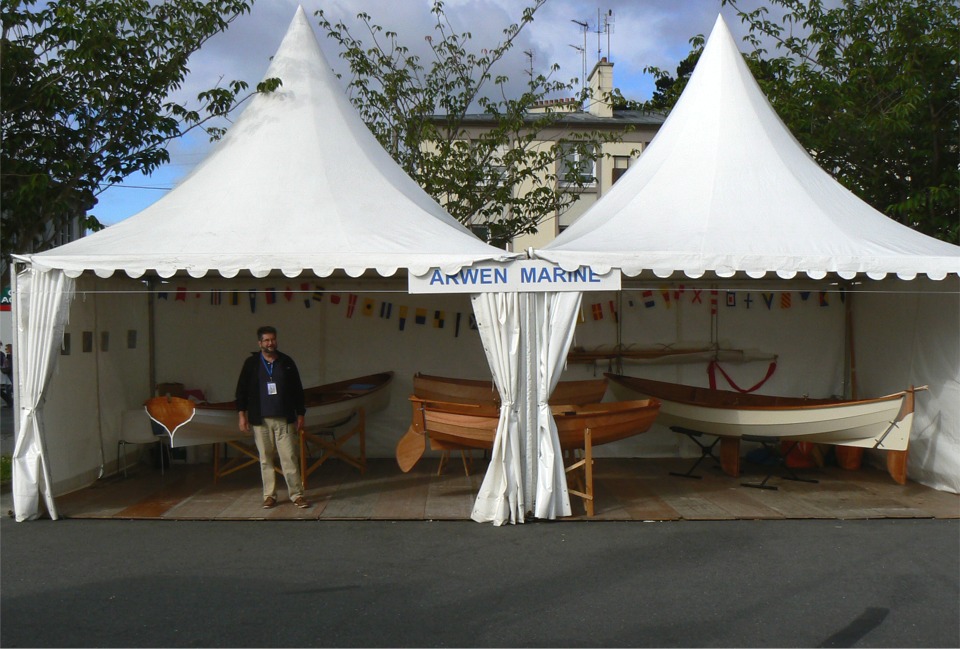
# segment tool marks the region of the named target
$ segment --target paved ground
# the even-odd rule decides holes
[[[4,646],[372,646],[744,646],[863,646],[960,647],[960,520],[940,520],[539,523],[500,528],[468,522],[327,522],[43,521],[19,523],[5,517],[0,523],[0,644]]]
[[[500,528],[468,522],[200,521],[45,520],[18,524],[5,515],[0,522],[0,647],[276,646],[525,646],[960,647],[960,520],[879,520],[719,521],[539,523]],[[9,411],[0,410],[4,454],[13,451]],[[1,494],[0,511],[10,510],[10,493]]]

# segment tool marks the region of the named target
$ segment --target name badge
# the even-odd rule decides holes
[[[268,382],[266,385],[268,395],[276,395],[277,393],[277,386],[275,382]]]

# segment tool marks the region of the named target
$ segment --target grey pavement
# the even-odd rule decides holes
[[[543,522],[500,528],[468,522],[272,521],[237,522],[45,520],[18,524],[5,515],[0,522],[0,646],[5,647],[285,647],[289,646],[440,647],[528,646],[801,647],[960,647],[960,520],[634,522]],[[3,454],[12,452],[12,411],[1,409],[0,420]],[[0,499],[3,514],[12,507],[8,489]]]
[[[499,528],[469,522],[167,521],[70,520],[17,523],[6,517],[0,520],[0,646],[285,647],[289,646],[442,647],[526,646],[959,647],[960,637],[960,520],[837,520],[677,522],[543,522]]]

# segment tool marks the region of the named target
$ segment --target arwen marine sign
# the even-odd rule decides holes
[[[602,275],[597,273],[590,266],[582,266],[572,271],[567,271],[549,262],[528,260],[519,260],[506,263],[483,263],[461,268],[456,273],[446,274],[438,268],[432,268],[428,273],[419,276],[409,275],[408,290],[411,294],[442,293],[523,292],[596,291],[621,290],[620,270],[614,270]]]

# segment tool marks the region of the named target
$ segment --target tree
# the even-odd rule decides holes
[[[247,83],[237,81],[199,93],[197,110],[167,99],[185,81],[189,56],[243,13],[248,12],[253,0],[169,0],[159,3],[148,0],[61,0],[36,6],[36,0],[4,0],[1,16],[3,27],[0,55],[0,102],[3,142],[0,151],[0,178],[3,255],[49,248],[58,229],[77,218],[88,230],[102,227],[91,211],[100,192],[134,172],[149,173],[169,160],[167,143],[193,129],[203,128],[216,138],[223,130],[209,126],[209,119],[226,114],[244,99]],[[257,91],[274,90],[281,81],[274,79],[262,82]]]
[[[577,191],[593,178],[586,178],[571,168],[557,170],[557,160],[594,161],[600,156],[600,145],[611,138],[595,132],[562,131],[562,112],[531,113],[531,109],[553,94],[575,95],[576,79],[564,84],[551,78],[559,67],[553,65],[547,75],[530,73],[525,92],[510,100],[509,77],[493,72],[517,42],[517,38],[546,0],[537,0],[524,10],[519,22],[503,29],[504,41],[477,53],[469,51],[470,32],[457,33],[450,25],[441,0],[433,1],[435,37],[426,38],[432,57],[427,65],[397,40],[397,34],[374,24],[367,13],[358,16],[372,42],[368,47],[342,22],[332,23],[318,10],[320,27],[341,46],[341,57],[348,62],[352,76],[348,85],[353,103],[372,132],[404,170],[461,222],[486,229],[488,240],[500,244],[517,235],[534,231],[545,217],[563,212],[578,198]]]
[[[769,0],[786,11],[781,22],[770,21],[766,6],[750,11],[740,10],[737,0],[724,0],[750,29],[747,40],[754,50],[747,56],[761,86],[786,124],[822,167],[873,207],[920,231],[952,243],[960,243],[960,184],[957,177],[960,166],[960,95],[958,91],[957,26],[960,22],[960,5],[942,0],[844,0],[838,8],[824,9],[822,0]],[[772,57],[763,43],[773,43],[779,54]]]
[[[667,72],[655,66],[648,66],[643,69],[644,73],[652,73],[655,79],[655,90],[650,100],[641,104],[646,110],[669,111],[676,103],[683,91],[701,55],[705,40],[702,33],[690,39],[692,48],[690,53],[678,64],[675,77],[670,76]]]

